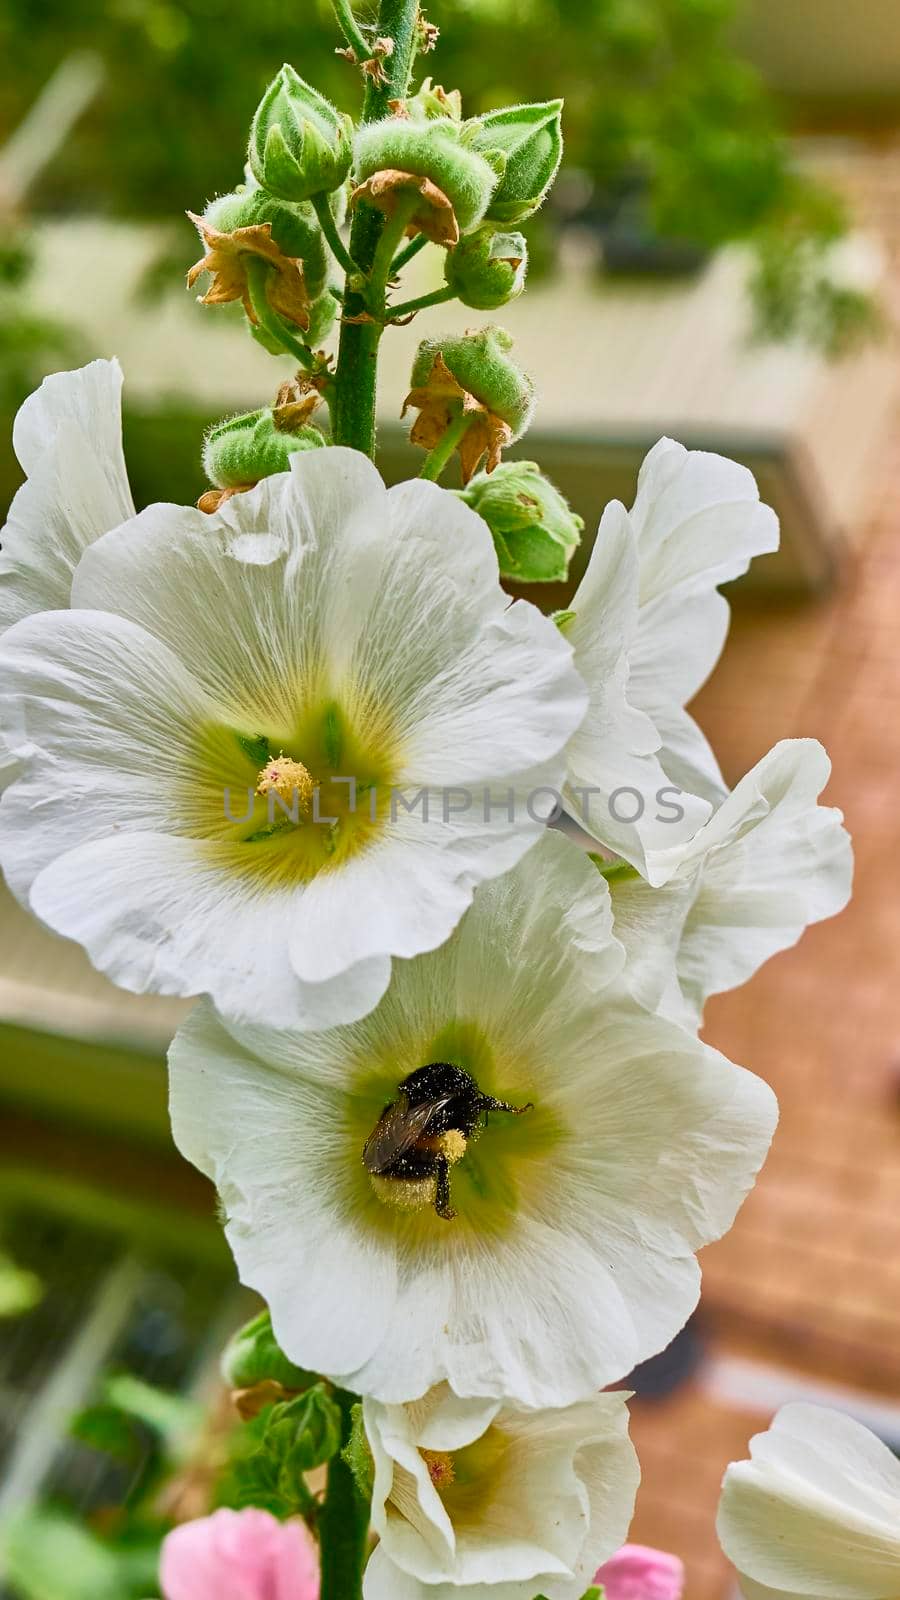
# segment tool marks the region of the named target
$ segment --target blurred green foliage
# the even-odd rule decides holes
[[[845,227],[840,204],[794,172],[768,93],[753,68],[735,55],[729,37],[738,0],[433,0],[428,14],[442,29],[437,55],[423,61],[447,87],[462,87],[469,115],[500,104],[561,93],[566,97],[567,166],[589,174],[593,187],[586,214],[602,225],[624,205],[632,228],[706,249],[736,238],[754,238],[764,259],[756,278],[764,331],[782,338],[796,329],[830,347],[840,342],[841,325],[860,331],[859,307],[819,289],[815,261]],[[63,55],[86,48],[97,52],[106,65],[105,87],[43,177],[33,200],[39,209],[82,209],[117,215],[174,217],[228,189],[240,178],[243,139],[258,98],[284,58],[346,110],[359,109],[355,70],[334,54],[338,38],[329,0],[260,0],[241,10],[228,0],[8,0],[0,19],[0,51],[17,66],[0,88],[0,127],[13,128]],[[375,0],[357,6],[360,22],[374,20]]]

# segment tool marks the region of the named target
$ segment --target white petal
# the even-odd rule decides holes
[[[661,739],[653,722],[638,706],[631,693],[631,659],[636,640],[638,567],[634,540],[627,512],[615,501],[604,512],[587,571],[571,604],[574,614],[565,631],[575,651],[576,664],[591,693],[588,712],[568,747],[567,805],[575,817],[596,839],[643,871],[646,851],[689,839],[709,816],[709,804],[690,795],[676,796],[657,755]]]
[[[814,740],[781,741],[746,775],[703,830],[680,852],[665,852],[648,863],[652,881],[686,880],[698,870],[694,896],[685,920],[678,956],[678,979],[693,1016],[699,1020],[707,996],[741,985],[770,957],[794,944],[808,925],[838,913],[849,900],[853,866],[851,845],[839,811],[815,803],[830,774],[830,763],[822,747]]]
[[[32,612],[69,606],[72,574],[84,550],[95,540],[134,513],[122,451],[121,422],[121,371],[117,362],[98,360],[79,370],[51,375],[25,403],[17,415],[13,436],[14,449],[28,480],[15,496],[0,541],[0,631]]]
[[[300,1037],[314,1053],[324,1035],[262,1035],[283,1047],[263,1062],[227,1033],[212,1007],[203,1002],[180,1028],[170,1051],[170,1107],[174,1137],[180,1151],[216,1183],[226,1212],[226,1232],[244,1282],[269,1301],[276,1337],[286,1351],[303,1347],[310,1369],[322,1372],[358,1365],[386,1334],[394,1314],[396,1270],[393,1254],[378,1234],[360,1229],[352,1205],[357,1166],[345,1162],[341,1098],[329,1084],[289,1070]]]
[[[639,549],[641,607],[662,595],[677,593],[682,599],[708,591],[743,574],[755,556],[778,548],[778,522],[772,509],[760,503],[757,485],[750,470],[724,457],[701,451],[690,451],[665,437],[647,454],[639,475],[637,497],[630,513]]]
[[[891,1452],[864,1427],[844,1415],[811,1405],[788,1405],[779,1412],[770,1430],[751,1440],[752,1461],[732,1464],[726,1474],[718,1520],[719,1538],[727,1555],[749,1579],[748,1592],[759,1584],[780,1594],[804,1594],[820,1600],[882,1600],[896,1593],[900,1575],[900,1466]]]
[[[633,702],[652,720],[660,739],[659,759],[669,779],[687,791],[718,804],[728,791],[712,749],[696,722],[683,708],[690,702],[714,669],[724,645],[730,618],[729,604],[716,590],[703,594],[685,597],[678,592],[657,598],[641,608],[630,658],[629,694]]]

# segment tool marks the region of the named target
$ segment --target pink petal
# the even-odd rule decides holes
[[[281,1523],[267,1512],[250,1508],[238,1512],[222,1508],[209,1517],[179,1526],[165,1538],[161,1552],[160,1581],[165,1600],[317,1600],[319,1589],[318,1564],[314,1542],[302,1522]]]
[[[596,1572],[594,1582],[603,1586],[607,1600],[680,1600],[684,1584],[684,1567],[680,1559],[672,1554],[639,1545],[625,1545]]]

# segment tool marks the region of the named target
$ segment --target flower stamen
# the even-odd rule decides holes
[[[268,762],[259,774],[255,792],[258,797],[266,797],[273,793],[286,804],[291,804],[296,794],[300,808],[305,812],[309,810],[315,789],[315,784],[311,774],[304,764],[282,754]]]
[[[453,1484],[455,1480],[455,1468],[452,1454],[447,1452],[422,1449],[420,1453],[427,1467],[432,1484],[439,1493]]]

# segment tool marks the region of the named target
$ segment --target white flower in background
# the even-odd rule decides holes
[[[627,1535],[640,1475],[637,1458],[628,1436],[628,1411],[623,1394],[599,1394],[559,1411],[528,1411],[497,1400],[460,1400],[443,1384],[412,1405],[386,1405],[365,1397],[363,1408],[364,1425],[374,1460],[373,1525],[380,1541],[368,1563],[364,1584],[364,1600],[533,1600],[538,1593],[548,1600],[580,1600],[598,1565],[618,1549]]]
[[[893,1600],[900,1592],[900,1463],[891,1450],[866,1428],[846,1415],[814,1405],[796,1403],[783,1406],[769,1429],[750,1440],[751,1460],[730,1464],[725,1476],[717,1526],[722,1549],[738,1570],[742,1591],[751,1600]]]
[[[649,882],[613,868],[609,878],[617,936],[626,947],[628,984],[642,1003],[693,1028],[699,1026],[707,997],[743,985],[771,956],[794,945],[808,925],[837,914],[849,901],[853,868],[852,846],[839,810],[816,804],[832,770],[826,753],[816,740],[782,740],[747,774],[690,842],[667,850],[647,853]]]
[[[395,966],[391,987],[376,1011],[354,1026],[307,1034],[225,1024],[203,1003],[180,1030],[170,1051],[171,1107],[176,1144],[218,1186],[239,1275],[269,1303],[276,1339],[292,1361],[385,1402],[408,1402],[446,1379],[459,1396],[504,1396],[530,1406],[566,1405],[621,1377],[669,1342],[697,1304],[700,1276],[694,1251],[726,1232],[764,1157],[778,1112],[770,1089],[675,1025],[644,1012],[620,984],[623,951],[612,935],[609,893],[587,855],[551,831],[515,870],[481,889],[450,941],[435,952]],[[455,1080],[440,1095],[440,1071],[428,1075],[429,1097],[402,1085],[431,1066],[467,1077],[469,1099]],[[504,1102],[506,1110],[478,1103],[478,1094]]]
[[[630,511],[614,501],[605,510],[586,574],[572,601],[572,614],[563,626],[591,695],[589,710],[568,748],[567,806],[591,835],[644,872],[646,850],[668,848],[691,837],[727,792],[712,750],[685,708],[715,666],[728,631],[729,605],[716,586],[745,573],[753,556],[778,548],[778,523],[770,508],[762,504],[751,472],[734,462],[662,439],[647,456],[640,471],[636,501]]]
[[[86,548],[102,535],[135,514],[122,451],[121,399],[122,373],[117,361],[95,360],[82,369],[50,375],[19,409],[13,429],[13,448],[27,479],[14,497],[0,542],[0,631],[34,612],[68,607],[73,572]]]
[[[558,629],[527,602],[509,603],[499,586],[492,541],[484,523],[450,493],[418,480],[387,491],[372,464],[357,452],[334,448],[305,453],[288,473],[271,476],[212,515],[170,505],[153,506],[89,548],[75,574],[71,609],[27,617],[0,640],[2,729],[23,754],[23,769],[0,806],[0,858],[14,892],[57,932],[82,942],[96,967],[127,989],[185,995],[206,991],[228,1015],[288,1027],[326,1026],[362,1015],[378,1001],[388,984],[392,956],[410,957],[446,940],[482,880],[507,870],[543,832],[540,807],[526,808],[535,786],[561,783],[563,746],[584,712],[586,694]]]

